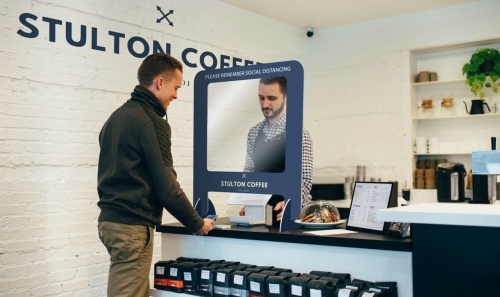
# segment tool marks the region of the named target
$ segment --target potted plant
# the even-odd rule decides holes
[[[464,75],[466,75],[466,83],[471,87],[471,91],[482,100],[485,96],[485,92],[483,91],[483,87],[490,88],[492,89],[494,93],[498,93],[500,86],[500,54],[498,50],[490,48],[485,48],[483,49],[477,49],[475,53],[472,54],[470,62],[465,64],[462,69]]]

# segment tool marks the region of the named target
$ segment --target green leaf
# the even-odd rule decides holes
[[[499,75],[497,74],[491,74],[490,72],[490,77],[493,82],[495,82],[499,79]]]
[[[486,83],[485,85],[487,88],[491,88],[491,84],[490,83]]]
[[[472,64],[477,65],[481,65],[485,60],[484,58],[478,55],[474,56],[473,56],[472,60]]]
[[[485,92],[480,92],[479,95],[480,99],[483,99],[485,96]]]
[[[471,64],[468,63],[464,65],[462,69],[463,73],[464,74],[470,71],[471,67]]]

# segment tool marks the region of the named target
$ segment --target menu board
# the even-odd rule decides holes
[[[353,193],[350,211],[346,229],[365,231],[383,232],[387,225],[382,221],[376,221],[376,212],[380,209],[385,209],[389,207],[390,202],[393,191],[394,183],[356,182]]]

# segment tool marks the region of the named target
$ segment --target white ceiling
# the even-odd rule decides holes
[[[482,0],[219,0],[219,1],[292,25],[299,28],[305,28],[310,27],[317,29],[330,27],[388,17],[416,12],[429,10],[472,2]]]

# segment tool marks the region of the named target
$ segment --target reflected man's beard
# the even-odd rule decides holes
[[[273,119],[279,115],[283,110],[285,106],[284,105],[285,103],[283,102],[281,106],[276,110],[274,111],[269,115],[268,115],[264,112],[267,110],[272,110],[269,108],[263,108],[262,110],[263,114],[266,119]]]

